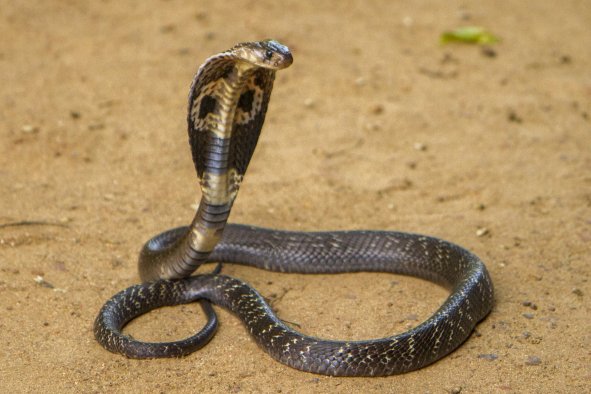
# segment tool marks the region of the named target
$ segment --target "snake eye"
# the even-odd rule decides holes
[[[271,59],[273,55],[273,51],[269,50],[268,49],[265,53],[265,59],[267,60],[271,60]]]

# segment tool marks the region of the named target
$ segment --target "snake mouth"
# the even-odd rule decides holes
[[[279,59],[275,60],[273,63],[273,69],[276,70],[281,70],[290,66],[293,62],[293,58],[289,52],[288,54]]]
[[[288,47],[272,39],[268,39],[259,42],[261,52],[260,54],[262,58],[258,65],[265,68],[276,70],[280,70],[289,67],[293,62],[293,57]]]
[[[276,60],[274,64],[274,69],[278,70],[286,68],[290,66],[293,62],[293,58],[292,54],[289,51],[288,53],[283,55],[280,59]]]

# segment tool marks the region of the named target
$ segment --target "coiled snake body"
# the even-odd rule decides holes
[[[140,276],[145,283],[131,287],[117,294],[103,306],[94,324],[95,337],[106,349],[134,358],[174,357],[188,354],[207,343],[217,328],[217,319],[210,302],[228,309],[239,316],[259,345],[278,361],[304,371],[337,376],[377,376],[408,372],[432,363],[451,352],[467,339],[476,324],[490,312],[493,304],[493,286],[485,266],[474,254],[452,243],[423,235],[386,231],[290,232],[226,223],[228,216],[258,139],[264,120],[276,71],[289,66],[293,60],[288,48],[273,40],[240,44],[210,58],[199,68],[190,90],[188,118],[190,144],[202,191],[202,199],[191,226],[169,230],[153,238],[144,245],[139,258]],[[368,271],[397,273],[423,278],[450,288],[451,294],[439,309],[427,320],[409,331],[389,337],[364,341],[330,341],[302,335],[285,324],[276,316],[260,294],[243,281],[217,273],[189,276],[203,262],[236,263],[282,272],[329,273]],[[132,319],[156,307],[200,301],[209,320],[203,330],[186,340],[164,343],[146,343],[122,334],[122,327]]]

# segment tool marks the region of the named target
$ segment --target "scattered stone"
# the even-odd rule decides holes
[[[507,116],[508,121],[516,123],[522,123],[523,121],[523,120],[514,110],[510,110]]]
[[[64,272],[68,271],[66,267],[66,265],[64,261],[55,261],[53,265],[54,269],[55,269],[58,271]]]
[[[194,15],[194,16],[196,20],[204,20],[208,18],[208,14],[205,12],[199,12]]]
[[[523,306],[528,307],[534,310],[537,310],[538,308],[536,304],[530,301],[523,301],[522,304]]]
[[[480,204],[477,204],[476,209],[482,211],[484,211],[486,209],[486,205],[482,203],[478,203]]]
[[[572,293],[580,297],[584,296],[583,295],[583,293],[581,289],[575,287],[575,288],[572,289]]]
[[[413,148],[418,151],[426,151],[427,149],[427,145],[421,142],[417,142],[413,144]]]
[[[402,22],[403,26],[407,27],[411,27],[414,23],[414,19],[410,16],[409,17],[408,15],[403,17]]]
[[[125,264],[124,260],[123,260],[119,258],[113,258],[111,261],[111,267],[115,269],[121,267],[123,267]]]
[[[100,123],[93,123],[88,125],[88,130],[92,131],[96,130],[100,130],[105,128],[105,125],[106,124],[98,122]]]
[[[493,58],[497,56],[497,54],[495,50],[492,47],[488,46],[483,46],[481,50],[481,54],[486,57]]]
[[[455,57],[450,53],[446,52],[443,56],[441,60],[440,59],[440,64],[448,64],[450,63],[455,64],[459,63],[458,59]]]
[[[377,131],[381,129],[381,125],[377,123],[370,123],[365,125],[365,129],[369,131]]]
[[[476,235],[477,237],[481,237],[485,236],[489,234],[489,230],[487,228],[481,227],[483,228],[478,228],[476,231]]]
[[[383,113],[384,112],[384,108],[383,105],[379,104],[375,104],[377,105],[372,106],[370,110],[371,113],[375,115],[378,115]]]
[[[528,356],[526,361],[525,362],[526,365],[531,366],[536,366],[541,364],[542,362],[540,358],[536,356]]]
[[[307,108],[312,108],[314,107],[316,103],[314,99],[310,98],[306,98],[303,103],[303,105]]]
[[[46,288],[50,288],[53,289],[54,287],[52,284],[46,281],[45,280],[42,275],[37,275],[34,279],[35,282],[41,286]]]
[[[457,77],[459,73],[455,70],[454,70],[447,72],[439,70],[434,70],[422,67],[418,69],[419,73],[425,75],[430,78],[439,79],[452,79]]]
[[[81,119],[81,113],[77,111],[70,111],[70,117],[75,120],[79,119],[80,117]]]
[[[35,126],[27,124],[28,125],[24,125],[21,127],[21,131],[28,134],[33,133],[37,133],[39,130],[39,128]]]
[[[176,30],[176,26],[173,24],[166,24],[168,25],[161,26],[160,31],[161,33],[165,33],[163,34],[174,32],[172,31]]]
[[[497,359],[498,359],[498,355],[493,353],[489,354],[479,354],[478,357],[480,359],[484,359],[489,361],[493,361]]]
[[[523,313],[522,316],[527,319],[532,319],[534,318],[534,314],[530,313]]]
[[[462,387],[460,386],[456,386],[458,387],[455,387],[450,390],[450,394],[460,394],[462,391]]]
[[[527,331],[524,331],[522,334],[522,338],[525,339],[527,339],[531,337],[531,333]]]

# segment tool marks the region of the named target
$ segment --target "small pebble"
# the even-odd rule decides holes
[[[428,148],[427,147],[424,143],[419,142],[415,142],[413,146],[415,150],[420,151],[424,151]]]
[[[540,365],[542,361],[541,360],[539,357],[535,356],[528,356],[526,362],[525,360],[525,364],[531,366],[535,366]]]
[[[315,100],[311,98],[306,98],[303,103],[303,105],[307,108],[313,108],[315,105]]]
[[[196,20],[204,20],[208,18],[208,14],[205,12],[199,12],[194,15],[194,16]]]
[[[498,359],[498,355],[493,353],[494,354],[479,354],[478,357],[480,359],[484,359],[489,361],[493,361],[497,359]]]
[[[462,387],[460,386],[456,387],[455,387],[450,390],[450,394],[460,394],[462,390]]]
[[[37,275],[34,279],[34,281],[38,284],[43,287],[50,288],[54,288],[54,287],[51,283],[44,281],[46,280],[42,277],[44,276]]]
[[[483,228],[478,228],[476,231],[476,236],[478,237],[482,237],[489,234],[489,230],[487,228],[481,227]]]
[[[538,308],[536,304],[531,302],[532,301],[523,301],[522,304],[524,306],[529,307],[534,310],[537,310]]]
[[[383,105],[379,104],[377,104],[372,107],[371,107],[370,111],[372,114],[377,115],[381,114],[384,112],[384,108]]]
[[[31,125],[24,125],[21,127],[21,131],[25,133],[35,133],[39,131],[40,130],[36,127]]]
[[[522,338],[527,339],[531,337],[531,333],[527,331],[524,331],[522,334]]]
[[[369,131],[377,131],[381,129],[381,125],[377,123],[370,123],[365,125],[365,129]]]
[[[582,297],[583,295],[583,291],[578,288],[573,288],[572,291],[572,293],[576,295]]]
[[[403,26],[408,27],[412,26],[414,23],[414,19],[410,16],[404,16],[402,20],[402,22]]]
[[[515,111],[511,110],[508,114],[507,117],[508,121],[516,123],[522,123],[523,120],[522,119]]]
[[[534,318],[534,314],[530,313],[525,313],[521,315],[527,319],[532,319]]]
[[[497,54],[495,50],[492,47],[484,46],[481,50],[482,55],[486,57],[493,58],[497,56]]]
[[[104,123],[92,123],[87,126],[88,130],[90,130],[91,131],[104,129],[105,127]]]
[[[176,30],[176,26],[173,24],[168,24],[160,27],[160,32],[163,33],[170,33]]]

